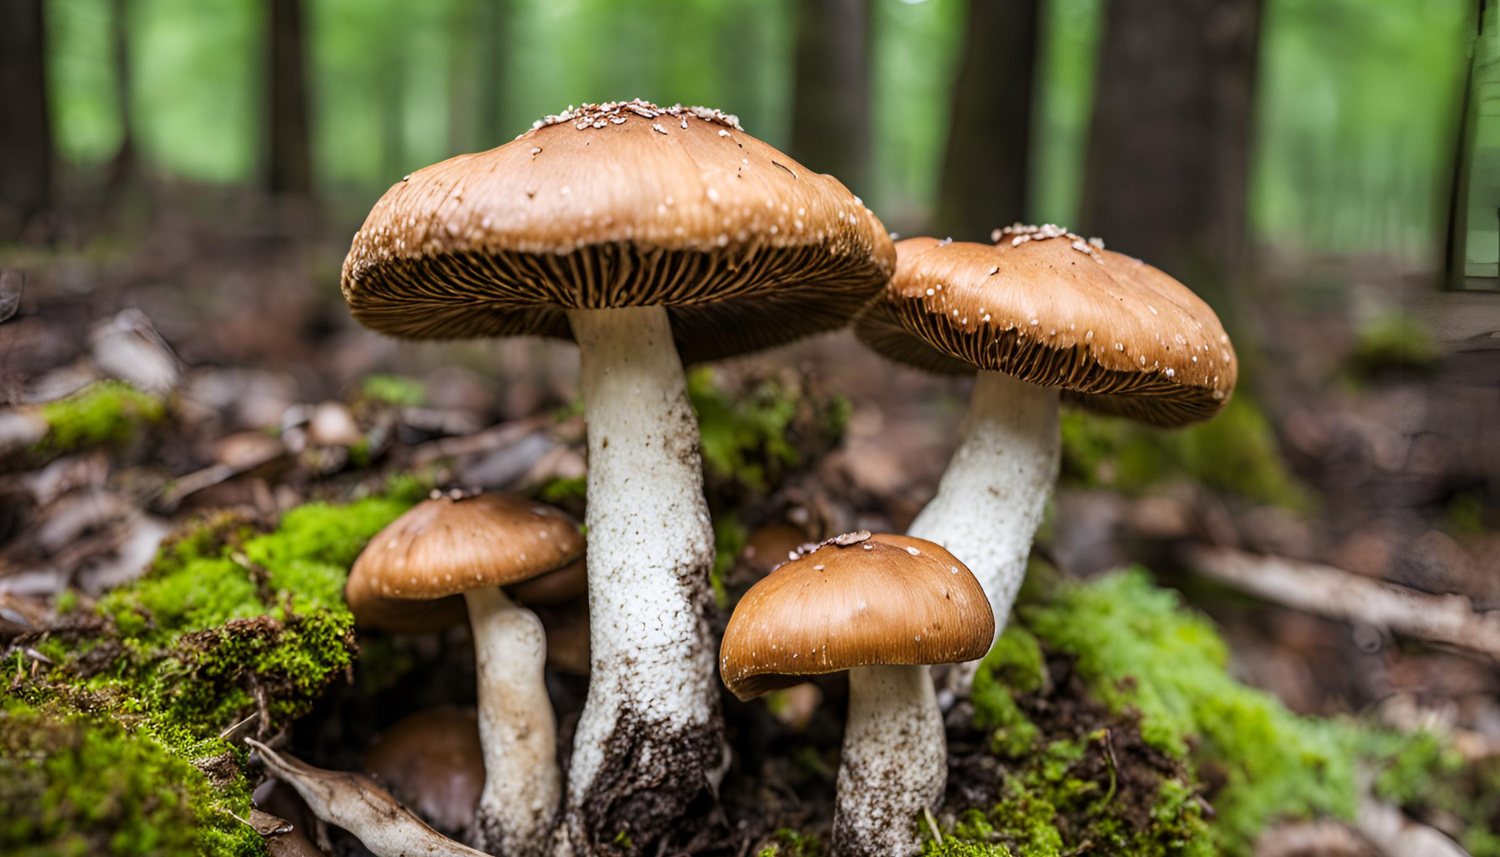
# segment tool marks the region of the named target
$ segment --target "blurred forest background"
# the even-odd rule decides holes
[[[48,621],[142,575],[167,534],[214,510],[233,509],[267,530],[299,503],[379,494],[392,478],[530,492],[579,512],[584,479],[573,347],[535,342],[398,343],[357,328],[339,294],[339,266],[368,208],[401,175],[456,154],[496,147],[568,105],[630,98],[709,105],[739,115],[747,131],[846,183],[897,233],[981,241],[1011,221],[1059,222],[1164,268],[1211,301],[1241,357],[1241,387],[1217,420],[1170,435],[1075,413],[1063,418],[1063,473],[1036,558],[1082,579],[1138,562],[1213,618],[1232,650],[1234,674],[1308,715],[1366,711],[1398,730],[1440,725],[1500,779],[1500,177],[1500,3],[1495,0],[38,0],[0,0],[0,636],[20,673]],[[714,579],[724,606],[791,544],[856,529],[901,531],[932,493],[953,446],[970,381],[932,378],[881,362],[843,332],[692,372],[719,550]],[[296,739],[324,764],[349,767],[375,723],[345,695],[302,721]],[[1498,778],[1463,812],[1430,806],[1415,785],[1402,808],[1484,854],[1499,854],[1500,792]],[[392,717],[442,694],[419,670],[383,698]]]

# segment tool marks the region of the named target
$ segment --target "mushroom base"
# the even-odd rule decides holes
[[[937,493],[911,524],[907,534],[940,544],[966,564],[989,597],[994,614],[996,640],[1004,629],[1015,597],[1024,578],[1032,540],[1044,516],[1046,504],[1059,470],[1059,390],[1035,385],[998,372],[979,372],[958,446],[942,478]],[[959,694],[967,696],[978,661],[958,666],[951,674]]]
[[[947,776],[945,731],[927,666],[883,665],[850,669],[849,710],[838,777],[832,848],[836,857],[903,857],[917,853],[921,846],[917,823],[922,809],[931,809],[941,800]]]
[[[534,613],[513,603],[497,586],[465,592],[475,645],[478,680],[479,733],[485,762],[485,781],[475,816],[473,839],[479,849],[512,857],[538,857],[547,851],[561,796],[561,777],[557,759],[556,720],[544,680],[546,645],[544,630]]]
[[[666,311],[658,306],[637,308],[570,311],[569,318],[580,347],[582,388],[588,426],[587,547],[591,640],[591,671],[587,702],[577,727],[569,779],[568,826],[573,848],[582,853],[597,853],[623,833],[641,850],[668,830],[683,831],[682,818],[717,786],[725,757],[708,613],[712,604],[708,578],[713,556],[713,532],[703,492],[698,430]]]

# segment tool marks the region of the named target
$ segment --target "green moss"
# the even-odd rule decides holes
[[[823,857],[825,850],[822,843],[817,837],[788,829],[783,829],[776,832],[774,842],[759,851],[757,857]]]
[[[1433,368],[1439,357],[1438,350],[1426,328],[1412,316],[1399,312],[1392,312],[1374,318],[1359,329],[1356,343],[1350,358],[1352,370],[1358,375],[1367,377],[1390,371],[1425,372]]]
[[[1431,732],[1396,734],[1384,732],[1365,732],[1360,735],[1360,756],[1373,760],[1377,768],[1373,791],[1383,800],[1403,807],[1421,817],[1437,813],[1458,821],[1464,826],[1458,841],[1474,857],[1500,857],[1500,792],[1500,760],[1493,756],[1470,765],[1445,737]]]
[[[1116,710],[1133,709],[1142,713],[1141,731],[1145,741],[1168,755],[1212,764],[1225,784],[1215,796],[1215,836],[1229,853],[1244,853],[1253,838],[1275,817],[1330,814],[1350,818],[1356,806],[1350,731],[1339,724],[1297,717],[1270,695],[1238,684],[1227,672],[1227,648],[1206,619],[1182,608],[1176,593],[1155,587],[1143,571],[1109,575],[1087,586],[1065,585],[1048,602],[1023,609],[1026,626],[1048,645],[1078,656],[1076,667],[1094,693]]]
[[[65,857],[91,855],[173,857],[203,854],[226,855],[260,855],[266,851],[260,836],[234,816],[248,818],[250,807],[248,786],[241,780],[216,786],[192,763],[171,752],[147,734],[134,732],[113,721],[74,714],[48,713],[11,701],[0,714],[0,851],[18,857]]]
[[[387,487],[390,493],[339,506],[313,502],[285,513],[274,532],[258,533],[246,520],[230,515],[214,516],[168,541],[143,579],[106,595],[96,608],[103,624],[99,633],[84,640],[48,638],[37,644],[56,664],[11,686],[13,698],[63,711],[81,711],[109,718],[121,729],[180,760],[237,759],[241,751],[218,738],[223,729],[258,713],[273,732],[308,710],[327,684],[348,673],[355,654],[353,622],[341,593],[347,570],[368,539],[405,510],[420,493],[414,484],[401,479]],[[238,772],[219,785],[232,791],[245,787]],[[12,671],[26,665],[19,661],[2,665]],[[203,853],[242,853],[208,848]]]
[[[982,843],[946,837],[941,843],[929,840],[924,843],[921,857],[1012,857],[1012,852],[1005,845]]]
[[[1035,637],[1018,625],[1013,624],[1006,629],[987,656],[975,676],[971,697],[975,710],[975,725],[991,732],[990,748],[996,755],[1017,757],[1029,752],[1040,733],[1039,729],[1021,712],[1011,692],[1029,693],[1039,689],[1044,680],[1042,651]]]
[[[380,374],[365,376],[361,385],[361,396],[367,400],[395,406],[421,406],[426,400],[426,387],[421,381],[401,376]]]
[[[781,470],[799,462],[798,452],[787,440],[786,433],[797,410],[796,392],[789,393],[774,381],[765,381],[748,391],[748,395],[734,396],[715,384],[713,371],[706,367],[693,370],[688,379],[690,400],[698,416],[704,467],[720,478],[736,481],[753,490],[766,491],[770,480]]]
[[[1191,480],[1209,488],[1259,502],[1300,510],[1309,508],[1314,498],[1287,470],[1268,420],[1249,396],[1241,392],[1211,421],[1173,432],[1138,425],[1125,420],[1095,416],[1079,412],[1065,413],[1061,419],[1063,481],[1085,487],[1107,487],[1129,494],[1139,494],[1164,481],[1175,478]]]
[[[48,433],[36,446],[36,451],[42,453],[64,452],[88,446],[126,441],[144,426],[160,422],[166,415],[165,406],[160,400],[119,381],[105,381],[95,383],[68,397],[42,405],[41,416],[48,426]]]
[[[586,475],[575,477],[557,477],[544,484],[537,493],[538,498],[548,503],[556,504],[573,499],[584,499],[586,492]]]
[[[716,604],[721,610],[730,608],[730,596],[725,587],[724,580],[743,550],[748,538],[748,529],[734,512],[725,512],[713,515],[712,522],[715,541],[715,554],[713,564],[710,570],[710,581]]]

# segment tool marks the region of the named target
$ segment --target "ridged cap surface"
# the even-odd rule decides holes
[[[566,568],[582,557],[586,543],[577,522],[560,510],[516,494],[487,493],[465,498],[440,496],[420,502],[376,535],[354,563],[344,593],[358,625],[400,632],[437,630],[462,620],[465,613],[462,599],[451,597],[484,586],[512,586]],[[560,572],[575,577],[577,569]]]
[[[870,348],[892,359],[934,372],[999,371],[1038,385],[1060,388],[1068,400],[1084,408],[1164,427],[1180,426],[1212,417],[1225,405],[1237,382],[1237,358],[1216,314],[1187,287],[1156,268],[1055,227],[1012,227],[999,235],[999,246],[918,238],[899,241],[897,273],[855,323],[857,336]]]
[[[356,319],[376,331],[407,338],[454,338],[535,335],[571,338],[564,310],[658,305],[668,307],[679,350],[685,360],[711,359],[755,350],[841,326],[883,285],[895,266],[894,247],[879,220],[835,178],[816,173],[741,130],[736,119],[706,108],[663,107],[637,101],[591,105],[544,120],[514,141],[483,153],[460,156],[417,171],[392,187],[379,201],[354,239],[343,268],[342,289]]]

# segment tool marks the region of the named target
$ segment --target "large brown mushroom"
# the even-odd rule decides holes
[[[889,358],[937,373],[978,373],[959,444],[934,496],[907,532],[943,544],[969,565],[989,596],[999,630],[1003,630],[1059,467],[1059,401],[1064,399],[1083,408],[1168,428],[1210,418],[1224,406],[1237,381],[1237,362],[1229,340],[1212,309],[1185,286],[1154,267],[1055,226],[1016,226],[996,231],[997,246],[919,238],[898,242],[898,270],[886,289],[856,320],[856,334],[867,346]],[[966,693],[974,665],[957,672],[959,690]]]
[[[837,786],[833,850],[841,857],[914,854],[920,844],[915,833],[918,813],[935,806],[942,795],[947,771],[945,733],[927,665],[959,662],[982,656],[993,638],[994,618],[980,584],[962,563],[941,546],[915,537],[858,533],[836,537],[784,564],[752,587],[738,604],[725,631],[719,667],[726,686],[742,701],[807,680],[806,676],[849,671],[849,709]]]
[[[357,622],[400,615],[407,608],[427,621],[440,617],[442,610],[424,610],[423,603],[460,595],[466,603],[476,651],[479,725],[485,773],[472,839],[482,848],[510,855],[535,855],[546,850],[561,796],[561,776],[557,761],[555,718],[543,677],[546,649],[544,630],[535,614],[512,601],[501,588],[567,567],[583,554],[584,540],[577,523],[562,511],[518,495],[490,493],[470,497],[439,494],[408,511],[374,537],[354,564],[345,592]]]
[[[895,266],[891,241],[875,216],[835,179],[814,172],[744,132],[735,118],[710,109],[633,101],[585,106],[546,118],[509,144],[421,169],[392,187],[372,210],[344,262],[342,289],[358,322],[401,338],[443,338],[544,335],[577,341],[588,424],[588,512],[592,668],[588,700],[577,730],[569,782],[570,828],[585,849],[606,846],[627,823],[635,840],[651,842],[692,802],[713,786],[724,755],[708,625],[713,537],[704,497],[696,421],[688,402],[682,361],[733,355],[839,327],[883,284]]]

